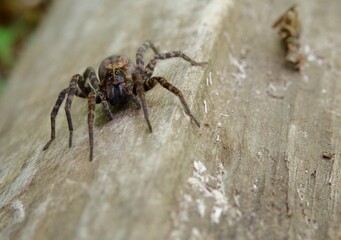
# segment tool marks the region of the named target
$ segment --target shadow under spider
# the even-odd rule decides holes
[[[103,108],[98,107],[95,111],[96,116],[94,124],[97,127],[101,127],[105,125],[110,123],[113,124],[119,119],[124,116],[130,116],[132,117],[139,114],[140,113],[139,109],[136,109],[136,105],[132,104],[134,103],[130,103],[123,106],[110,106],[110,110],[112,111],[114,118],[111,120],[106,114],[106,113]]]

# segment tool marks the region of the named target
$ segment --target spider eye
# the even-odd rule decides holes
[[[119,75],[120,71],[119,70],[115,70],[115,74],[116,76]]]

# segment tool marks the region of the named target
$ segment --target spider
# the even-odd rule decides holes
[[[93,135],[94,117],[95,105],[101,103],[103,109],[111,121],[113,118],[113,114],[109,108],[109,104],[113,106],[122,106],[132,101],[136,104],[138,108],[142,107],[145,119],[151,133],[152,129],[145,100],[145,92],[150,90],[158,83],[163,87],[178,96],[186,114],[192,119],[199,128],[201,126],[192,114],[184,97],[180,90],[171,84],[163,77],[152,76],[157,61],[171,58],[180,57],[187,61],[194,66],[204,66],[208,62],[197,62],[192,59],[180,51],[172,51],[161,54],[151,41],[145,41],[142,46],[138,48],[136,55],[136,66],[128,57],[121,55],[113,55],[106,58],[100,64],[97,77],[94,69],[90,66],[84,71],[83,75],[77,74],[72,76],[69,86],[61,91],[55,104],[51,112],[51,138],[44,147],[43,151],[49,148],[55,137],[55,121],[59,108],[67,94],[65,109],[69,131],[69,147],[72,147],[73,127],[70,110],[73,99],[75,95],[79,97],[88,99],[88,122],[90,153],[90,161],[93,160],[94,139]],[[144,54],[150,48],[156,53],[145,68],[144,59]]]

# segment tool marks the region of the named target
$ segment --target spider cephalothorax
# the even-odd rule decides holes
[[[164,53],[160,53],[151,41],[146,41],[138,50],[136,54],[136,66],[128,57],[117,55],[113,55],[104,59],[99,67],[98,74],[98,79],[94,68],[88,67],[82,75],[76,74],[72,77],[68,88],[61,91],[51,113],[51,137],[48,143],[44,146],[43,150],[47,149],[55,138],[55,119],[59,109],[67,93],[65,108],[70,133],[69,140],[69,147],[72,146],[73,127],[70,110],[74,95],[84,98],[88,98],[88,119],[90,150],[90,162],[93,158],[93,132],[95,104],[101,104],[108,117],[113,120],[113,115],[109,107],[109,104],[113,106],[123,106],[131,100],[140,108],[142,106],[145,118],[149,129],[152,130],[147,109],[145,102],[145,92],[151,89],[158,83],[179,97],[180,101],[184,108],[185,112],[196,124],[199,128],[199,123],[192,114],[180,90],[172,85],[164,78],[152,76],[157,61],[170,58],[180,57],[189,62],[195,66],[203,66],[207,62],[196,62],[180,51],[175,51]],[[144,66],[143,54],[148,48],[152,48],[155,54],[148,64]]]
[[[135,69],[133,62],[129,59],[123,56],[113,55],[103,60],[100,65],[98,74],[100,81],[100,89],[105,92],[109,102],[112,105],[122,105],[127,103],[132,93],[133,83],[131,78],[132,74]]]

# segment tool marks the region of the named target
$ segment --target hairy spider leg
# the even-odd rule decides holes
[[[145,100],[145,96],[142,79],[142,75],[144,75],[144,53],[150,48],[153,50],[155,54],[159,54],[159,51],[152,42],[147,40],[143,43],[141,47],[138,48],[136,55],[136,65],[137,69],[133,74],[133,76],[132,76],[136,92],[136,93],[140,99],[145,119],[149,129],[152,133],[152,129],[151,124],[149,119],[149,115]],[[135,101],[134,99],[133,97],[133,101]]]
[[[99,90],[99,80],[94,69],[90,67],[88,67],[83,74],[83,76],[76,74],[73,76],[70,82],[69,87],[61,91],[55,104],[51,112],[51,138],[48,143],[44,146],[43,150],[47,149],[55,138],[55,120],[58,113],[60,107],[66,95],[67,95],[65,106],[65,110],[67,118],[69,130],[69,147],[73,146],[72,145],[73,131],[73,127],[71,115],[71,107],[73,99],[75,95],[82,98],[89,98],[88,102],[89,106],[88,120],[89,128],[90,150],[90,161],[93,157],[93,132],[94,112],[96,103],[101,103],[103,108],[110,119],[113,119],[113,115],[109,108],[109,106],[104,93]]]
[[[189,57],[187,55],[180,51],[170,51],[172,52],[162,53],[156,54],[150,61],[145,68],[145,72],[146,74],[145,79],[147,79],[151,78],[152,75],[156,64],[158,60],[164,60],[177,57],[181,57],[182,58],[193,65],[194,66],[203,66],[209,63],[205,62],[197,62]]]
[[[150,47],[154,52],[156,55],[157,53],[158,55],[159,51],[151,41],[148,40],[144,42],[141,47],[138,48],[136,55],[136,64],[139,69],[142,70],[144,69],[144,54]]]
[[[96,94],[96,103],[101,103],[102,107],[104,110],[109,119],[112,120],[114,117],[109,107],[109,105],[103,92],[99,90],[99,84],[100,82],[96,74],[96,72],[92,67],[88,67],[84,72],[83,74],[84,80],[80,86],[81,89],[89,95],[90,92],[95,92]]]
[[[77,75],[74,75],[71,80],[70,82],[70,86],[66,88],[59,93],[57,100],[52,110],[50,115],[51,119],[51,137],[50,139],[45,146],[44,145],[43,151],[47,149],[49,149],[48,148],[55,138],[55,120],[58,113],[60,107],[66,95],[66,94],[70,92],[70,87],[71,85],[73,85],[75,80],[77,77]],[[85,98],[84,94],[79,90],[81,89],[76,88],[75,93],[75,95],[81,97]],[[69,104],[69,108],[71,106],[70,102]],[[77,79],[81,79],[83,78],[79,78]],[[69,139],[69,143],[70,145],[70,141]],[[82,77],[79,75],[78,75],[78,76]]]
[[[70,149],[72,145],[73,131],[73,127],[71,115],[71,107],[73,99],[77,89],[77,83],[79,79],[82,79],[82,76],[78,74],[77,74],[73,76],[70,82],[69,89],[67,95],[65,106],[65,111],[68,123],[69,131],[69,145]]]
[[[95,116],[94,117],[96,103],[100,102],[108,117],[112,120],[114,117],[110,109],[104,93],[99,89],[99,86],[100,82],[97,76],[95,71],[92,67],[88,67],[83,74],[84,80],[84,81],[80,87],[87,93],[88,101],[88,126],[89,134],[90,156],[90,161],[94,160],[93,159],[94,138],[93,133],[94,122]]]
[[[147,88],[153,85],[154,85],[155,87],[156,83],[160,83],[160,85],[177,96],[178,96],[179,99],[184,109],[186,114],[190,117],[190,119],[194,121],[197,126],[200,127],[200,124],[196,119],[191,112],[185,99],[181,91],[167,81],[165,78],[161,77],[153,77],[150,79],[147,80],[145,85],[145,91],[147,91],[151,89],[150,87],[149,89]],[[149,82],[149,85],[146,84]]]
[[[177,51],[171,51],[173,52],[162,53],[156,54],[153,59],[151,59],[149,63],[147,65],[144,72],[144,81],[143,83],[144,91],[147,91],[151,89],[158,83],[165,88],[174,94],[179,97],[181,103],[185,110],[185,113],[195,122],[198,127],[200,127],[199,123],[192,114],[184,97],[181,91],[171,84],[165,79],[161,77],[151,77],[153,73],[156,64],[158,60],[163,60],[171,58],[180,57],[189,62],[194,66],[203,66],[207,64],[207,62],[197,62],[189,57],[185,54],[183,52]]]
[[[136,69],[132,75],[132,79],[134,83],[136,93],[139,97],[140,98],[142,107],[144,114],[145,119],[149,129],[151,133],[152,131],[152,127],[149,119],[149,115],[145,100],[145,92],[142,83],[142,76],[140,71]]]
[[[44,147],[43,150],[44,151],[47,149],[55,138],[55,120],[58,113],[60,107],[63,101],[68,90],[68,88],[67,88],[63,90],[62,90],[59,94],[58,98],[51,112],[51,116],[50,114],[51,120],[51,137],[50,139]]]
[[[95,92],[91,92],[88,96],[88,123],[89,135],[90,153],[90,161],[92,161],[93,157],[93,149],[94,143],[93,132],[94,120],[94,116],[96,101],[96,94]]]

